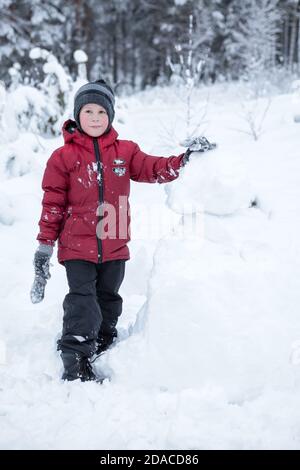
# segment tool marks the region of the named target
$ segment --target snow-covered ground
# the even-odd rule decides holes
[[[30,302],[29,293],[33,277],[32,259],[36,244],[41,197],[40,183],[46,161],[52,150],[62,144],[60,139],[46,140],[28,133],[21,135],[19,141],[1,146],[1,155],[11,155],[9,168],[1,168],[0,236],[1,296],[0,357],[0,448],[8,449],[300,449],[300,343],[299,307],[300,303],[300,246],[299,242],[300,214],[300,125],[292,120],[290,95],[274,96],[265,123],[265,132],[257,142],[245,133],[236,88],[219,85],[199,90],[193,97],[196,125],[209,95],[207,114],[199,131],[219,144],[216,150],[206,154],[194,154],[177,181],[167,185],[132,184],[131,206],[133,239],[130,245],[132,258],[127,264],[127,273],[121,292],[124,298],[124,312],[119,324],[119,343],[95,363],[96,368],[106,371],[112,378],[102,384],[60,381],[62,366],[56,347],[62,324],[62,302],[67,290],[64,269],[53,256],[52,277],[48,284],[44,302],[33,306]],[[185,133],[185,111],[181,96],[174,89],[158,89],[141,93],[119,101],[115,126],[121,137],[137,141],[143,150],[157,155],[183,152],[179,144]]]

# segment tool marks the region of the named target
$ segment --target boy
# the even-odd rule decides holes
[[[58,238],[58,261],[65,266],[69,289],[63,303],[64,314],[62,335],[58,343],[64,367],[63,380],[96,380],[89,360],[94,353],[99,354],[107,349],[117,337],[116,325],[122,310],[122,299],[118,292],[124,278],[125,262],[130,258],[127,244],[130,239],[129,230],[130,219],[128,199],[131,179],[138,182],[159,183],[171,182],[179,176],[179,170],[188,160],[192,147],[183,155],[166,158],[147,155],[133,141],[119,140],[117,133],[112,126],[115,100],[113,90],[103,79],[83,85],[77,92],[74,101],[74,121],[68,120],[63,127],[64,145],[54,151],[47,163],[42,183],[44,194],[42,204],[43,208],[39,224],[40,231],[37,237],[40,244],[34,256],[35,281],[31,291],[31,299],[34,304],[43,300],[46,282],[50,278],[49,263],[55,242]],[[209,142],[204,138],[198,138],[192,142],[201,151],[209,149]]]

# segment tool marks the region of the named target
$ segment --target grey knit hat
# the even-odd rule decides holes
[[[88,83],[79,88],[75,95],[74,102],[74,118],[79,129],[82,131],[80,124],[79,117],[80,111],[83,106],[89,103],[94,103],[102,106],[106,111],[108,115],[109,123],[106,133],[110,129],[115,115],[114,106],[115,102],[114,93],[111,87],[103,80],[99,80],[92,82]]]

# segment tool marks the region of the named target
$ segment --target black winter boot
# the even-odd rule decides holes
[[[98,338],[97,339],[97,346],[95,354],[98,355],[99,355],[103,352],[104,352],[114,343],[116,338],[117,338],[117,331],[115,328],[109,335],[99,334]]]
[[[96,380],[96,377],[92,369],[92,367],[87,357],[84,357],[77,353],[63,352],[61,355],[64,367],[64,372],[62,376],[62,380],[66,380],[71,381],[78,379],[80,379],[82,382]]]

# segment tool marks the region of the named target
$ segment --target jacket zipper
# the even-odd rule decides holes
[[[103,202],[104,202],[103,173],[101,161],[101,155],[97,138],[93,138],[94,149],[96,158],[97,168],[98,183],[99,199],[100,206],[102,206]],[[102,245],[101,239],[96,235],[98,247],[98,262],[101,263],[102,261],[103,254]],[[100,224],[102,219],[101,214],[98,223]]]

